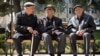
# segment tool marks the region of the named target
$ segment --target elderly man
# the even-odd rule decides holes
[[[85,56],[89,56],[88,53],[89,53],[89,49],[90,39],[93,35],[92,33],[95,31],[96,27],[96,25],[95,25],[93,17],[85,13],[84,14],[84,10],[82,6],[80,5],[76,5],[73,10],[74,10],[74,12],[76,15],[71,18],[69,24],[69,28],[71,25],[70,36],[71,45],[73,52],[74,56],[77,56],[76,41],[76,39],[79,38],[83,38],[84,42],[84,44],[85,50],[84,48],[85,52]]]
[[[43,38],[42,38],[44,42],[44,44],[48,53],[52,56],[54,56],[54,52],[55,54],[54,49],[52,44],[52,40],[56,40],[58,43],[58,56],[62,56],[60,55],[65,52],[66,39],[65,34],[66,33],[63,33],[60,29],[61,26],[62,28],[62,20],[59,18],[54,16],[55,8],[54,9],[53,5],[47,5],[44,10],[45,10],[46,17],[45,15],[41,20],[41,24],[42,28],[41,29],[42,31],[40,32],[44,33],[42,35]]]
[[[38,47],[38,45],[40,41],[39,32],[38,33],[38,29],[37,25],[38,27],[37,21],[37,17],[38,16],[34,15],[35,9],[35,4],[31,2],[26,2],[24,5],[24,10],[20,12],[19,11],[16,15],[16,19],[15,28],[16,32],[15,32],[13,40],[14,40],[15,45],[18,55],[18,56],[22,56],[22,49],[21,42],[26,39],[30,39],[30,41],[32,37],[32,33],[34,36],[33,49],[33,55],[31,56],[33,56]]]

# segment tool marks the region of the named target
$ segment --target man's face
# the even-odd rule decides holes
[[[25,7],[25,9],[26,13],[31,14],[35,11],[35,6],[28,6],[30,7]]]
[[[83,12],[83,8],[77,7],[77,9],[76,7],[74,11],[77,16],[81,16]]]
[[[54,14],[54,10],[51,8],[46,8],[45,11],[48,17],[49,16],[50,16]]]

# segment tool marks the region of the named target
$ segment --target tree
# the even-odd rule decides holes
[[[85,9],[87,9],[92,6],[95,8],[93,9],[100,11],[100,6],[99,8],[100,4],[100,0],[73,0],[73,5],[79,4],[83,5]]]
[[[88,7],[88,0],[73,0],[73,5],[80,4],[78,5],[82,5],[86,10]]]
[[[36,1],[40,4],[56,4],[61,2],[65,0],[38,0]]]
[[[95,6],[94,4],[96,11],[97,9],[100,13],[100,0],[95,0]]]
[[[13,9],[16,14],[17,12],[21,11],[21,2],[36,2],[43,5],[44,3],[44,5],[49,4],[55,4],[56,2],[57,5],[61,2],[65,0],[7,0],[7,2],[9,2],[13,1],[13,5],[14,9]]]
[[[36,0],[26,0],[26,2],[34,2]]]
[[[0,16],[4,16],[8,14],[10,11],[10,5],[2,0],[0,0]]]
[[[20,11],[21,11],[20,2],[20,0],[13,0],[13,5],[14,3],[13,7],[14,5],[14,12],[16,13]]]
[[[37,4],[38,2],[41,6],[37,8],[43,9],[43,7],[47,5],[48,4],[53,4],[56,9],[57,13],[55,14],[58,14],[59,17],[60,12],[64,10],[63,9],[62,7],[63,7],[65,3],[64,0],[37,0]],[[41,7],[42,8],[40,8],[40,7]]]

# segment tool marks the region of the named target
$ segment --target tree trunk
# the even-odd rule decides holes
[[[14,6],[14,12],[16,13],[20,11],[21,11],[20,2],[20,0],[13,0]]]

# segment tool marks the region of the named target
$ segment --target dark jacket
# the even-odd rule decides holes
[[[37,27],[38,23],[37,25],[37,19],[36,15],[31,14],[31,15],[28,16],[23,10],[22,12],[18,12],[16,15],[16,19],[15,26],[16,34],[15,32],[14,38],[18,38],[20,36],[31,36],[31,32],[30,34],[29,31],[28,32],[27,27],[32,27],[34,29],[32,30],[37,30],[38,28]]]
[[[93,32],[96,30],[96,25],[95,25],[93,17],[85,13],[83,13],[83,14],[80,19],[80,21],[76,15],[71,18],[69,24],[69,26],[67,27],[71,27],[70,31],[71,29],[71,32],[75,32],[79,30],[86,29],[86,32],[92,33]]]
[[[51,31],[52,28],[56,28],[55,29],[60,31],[61,30],[60,27],[62,27],[62,20],[60,18],[53,16],[52,20],[49,20],[48,17],[44,17],[39,20],[39,23],[40,27],[39,27],[41,32],[44,33],[42,32],[47,32]]]

